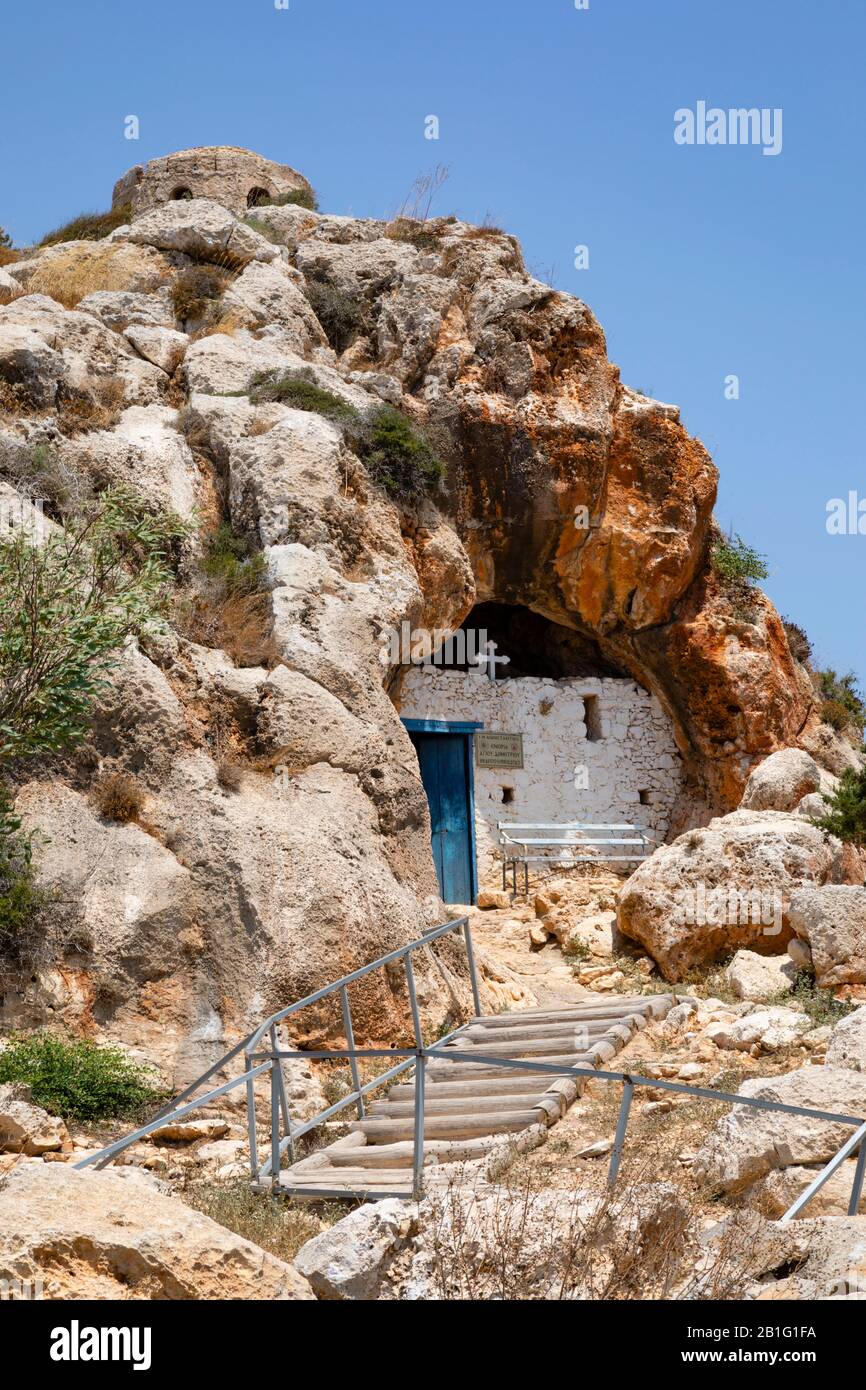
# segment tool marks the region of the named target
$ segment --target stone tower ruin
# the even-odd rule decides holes
[[[303,191],[312,192],[308,181],[292,167],[266,159],[251,151],[237,147],[219,146],[196,148],[172,153],[131,168],[114,184],[112,208],[130,203],[134,217],[170,200],[193,197],[213,199],[240,217],[259,202],[272,200],[284,194]]]

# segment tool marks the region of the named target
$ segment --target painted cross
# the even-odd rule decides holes
[[[511,661],[507,655],[498,655],[494,641],[488,640],[479,650],[479,654],[472,659],[472,663],[484,669],[488,679],[493,684],[497,683],[496,668],[497,663],[507,664]]]

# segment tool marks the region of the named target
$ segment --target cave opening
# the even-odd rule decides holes
[[[657,839],[665,836],[682,783],[682,765],[671,722],[656,698],[603,652],[596,639],[521,605],[487,602],[476,605],[456,632],[428,634],[427,646],[415,648],[403,669],[398,704],[416,751],[430,810],[434,853],[445,902],[466,902],[467,884],[494,888],[501,874],[500,828],[505,824],[536,827],[529,836],[577,825],[638,826]]]

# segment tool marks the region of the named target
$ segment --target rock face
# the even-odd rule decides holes
[[[403,1201],[389,1199],[360,1207],[305,1244],[294,1259],[294,1267],[309,1283],[317,1298],[328,1301],[337,1300],[370,1301],[375,1299],[386,1261],[409,1236],[417,1224],[417,1209]]]
[[[827,1066],[847,1068],[866,1073],[866,1005],[854,1011],[839,1022],[834,1028],[827,1047],[826,1062]]]
[[[783,993],[791,989],[797,970],[793,961],[780,957],[767,957],[745,950],[739,950],[725,972],[729,985],[737,998],[754,1002],[765,1002],[776,994]]]
[[[821,785],[821,771],[814,759],[802,749],[788,748],[776,752],[759,764],[751,774],[740,805],[742,809],[759,810],[794,811],[803,798],[818,791]]]
[[[274,162],[239,147],[217,146],[196,148],[171,154],[131,168],[115,184],[112,200],[113,207],[130,204],[134,214],[138,215],[162,203],[181,197],[208,198],[219,202],[239,216],[244,215],[260,192],[272,196],[298,191],[310,191],[308,181],[290,166]]]
[[[631,676],[655,696],[672,722],[689,784],[679,819],[735,807],[753,764],[818,728],[809,678],[793,661],[776,611],[758,594],[750,622],[735,616],[708,563],[717,473],[703,447],[685,432],[676,409],[623,387],[590,309],[528,275],[513,237],[446,218],[415,225],[320,215],[295,206],[256,207],[256,225],[239,220],[254,185],[276,194],[305,185],[299,174],[241,151],[220,148],[165,157],[121,179],[114,201],[133,203],[135,217],[94,250],[43,248],[8,271],[24,293],[0,309],[0,392],[13,403],[8,427],[18,443],[46,440],[98,487],[115,480],[145,487],[153,503],[212,525],[223,518],[265,558],[271,594],[266,656],[247,666],[166,628],[121,661],[97,711],[87,767],[80,761],[20,789],[20,812],[51,839],[39,860],[43,882],[63,889],[85,929],[60,945],[39,978],[14,981],[4,993],[4,1020],[43,1022],[50,1016],[169,1050],[181,1040],[205,1064],[268,1012],[410,940],[444,916],[431,858],[427,806],[415,755],[390,695],[399,671],[380,660],[384,637],[401,626],[455,630],[479,602],[523,607],[555,624],[590,667]],[[300,376],[367,416],[386,400],[426,430],[447,467],[442,486],[412,504],[397,501],[372,479],[343,429],[317,412],[249,399],[260,372]],[[725,843],[741,851],[754,884],[768,888],[837,881],[837,851],[803,820],[739,811],[732,838],[713,829],[695,867],[720,876]],[[674,889],[694,880],[681,848],[645,867],[620,924],[662,959],[671,978],[729,937],[665,925]],[[173,313],[175,277],[201,264],[226,275],[220,331],[189,335]],[[433,1023],[468,999],[465,959],[454,942],[417,963],[422,1005]],[[404,1036],[409,1010],[401,982],[382,978],[357,988],[357,1037]],[[146,794],[140,819],[122,827],[95,812],[89,782],[101,766],[133,773]],[[226,723],[245,761],[235,790],[219,781],[219,738]],[[69,405],[98,402],[108,390],[115,410],[72,428]],[[304,1038],[339,1036],[338,1013],[303,1020]],[[63,303],[45,291],[63,271]],[[732,943],[756,940],[749,926]],[[608,943],[608,921],[592,936]]]
[[[841,882],[847,870],[842,845],[799,817],[780,812],[740,810],[711,821],[706,828],[689,832],[659,850],[637,869],[625,885],[618,904],[618,925],[623,934],[641,943],[649,951],[669,980],[676,980],[690,969],[742,946],[758,945],[769,954],[781,953],[792,933],[791,898],[800,887]]]
[[[808,944],[817,982],[824,987],[866,983],[866,888],[849,885],[829,885],[805,888],[794,894],[791,903],[790,922],[798,938]]]
[[[744,1189],[776,1168],[827,1163],[854,1131],[851,1125],[735,1105],[704,1143],[694,1161],[694,1174],[717,1192],[733,1193]],[[740,1094],[855,1117],[866,1114],[866,1077],[849,1069],[811,1066],[774,1078],[756,1078],[743,1082]]]
[[[57,1151],[66,1146],[71,1147],[70,1137],[63,1121],[49,1114],[31,1101],[28,1088],[24,1086],[4,1085],[0,1087],[0,1153],[15,1153],[35,1157],[47,1152]]]
[[[143,1299],[202,1300],[255,1299],[283,1301],[314,1298],[308,1284],[293,1268],[162,1192],[156,1183],[135,1168],[80,1173],[64,1165],[23,1164],[0,1180],[0,1280],[42,1280],[45,1299]]]

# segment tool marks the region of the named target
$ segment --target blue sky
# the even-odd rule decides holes
[[[479,221],[487,216],[519,236],[532,271],[586,300],[601,321],[625,381],[681,406],[686,426],[704,441],[722,472],[717,516],[770,558],[768,591],[783,613],[807,627],[821,662],[866,676],[866,607],[861,598],[866,536],[826,534],[827,500],[866,488],[859,409],[864,377],[863,155],[866,139],[862,78],[866,40],[866,4],[854,0],[593,0],[581,11],[569,0],[290,0],[286,11],[267,0],[150,0],[137,6],[102,0],[43,0],[5,12],[0,110],[0,220],[21,244],[83,209],[107,207],[114,179],[129,165],[192,144],[235,143],[293,164],[313,181],[325,210],[380,216],[393,213],[415,176],[440,161],[451,169],[436,209]],[[673,112],[701,101],[717,107],[780,107],[783,112],[783,152],[767,158],[758,147],[677,146]],[[573,268],[575,245],[589,246],[590,269]],[[124,139],[124,117],[140,119],[140,140]],[[740,377],[740,400],[724,399],[727,375]],[[439,116],[440,140],[424,140],[424,120]]]

